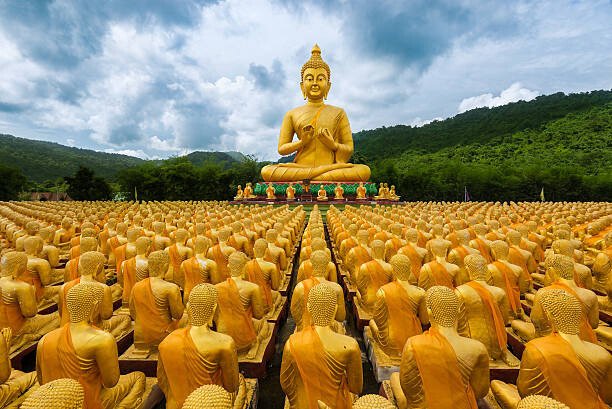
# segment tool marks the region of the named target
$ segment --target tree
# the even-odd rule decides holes
[[[66,177],[64,178],[68,186],[67,193],[72,199],[79,200],[109,200],[112,194],[112,190],[110,186],[104,178],[95,176],[93,170],[83,166],[79,166],[79,168],[73,177]]]
[[[0,201],[16,200],[18,194],[20,193],[27,182],[26,178],[19,169],[2,165],[0,163]]]

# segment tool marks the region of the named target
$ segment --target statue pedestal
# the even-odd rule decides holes
[[[378,345],[373,338],[369,326],[366,326],[363,333],[364,335],[364,341],[368,357],[373,367],[375,379],[379,383],[390,379],[392,373],[400,371],[401,356],[395,359],[388,356]]]
[[[364,328],[368,326],[369,322],[372,318],[371,314],[363,309],[359,302],[358,298],[355,296],[352,298],[353,302],[353,311],[357,328],[360,332],[364,330]]]
[[[266,376],[267,372],[267,363],[274,356],[276,337],[274,331],[274,324],[269,322],[268,321],[269,329],[269,336],[261,342],[256,356],[252,359],[248,359],[243,355],[238,355],[239,366],[240,372],[244,374],[245,377],[254,378],[262,378]]]

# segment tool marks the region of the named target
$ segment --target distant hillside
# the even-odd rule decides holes
[[[149,161],[126,155],[108,153],[91,150],[65,146],[57,143],[26,139],[0,133],[0,163],[19,168],[28,179],[38,182],[60,178],[74,174],[80,165],[90,168],[99,176],[114,181],[118,172],[124,169],[149,162],[160,164],[159,160]],[[231,167],[233,163],[244,160],[245,156],[237,152],[202,152],[198,151],[185,155],[194,165],[198,166],[207,161],[213,161],[225,168]]]
[[[408,151],[416,153],[431,153],[450,147],[489,143],[499,137],[509,136],[517,132],[526,130],[539,131],[544,124],[572,113],[583,112],[594,107],[603,106],[612,102],[612,91],[593,91],[588,93],[568,94],[558,93],[539,97],[529,102],[521,101],[494,108],[480,108],[471,110],[442,121],[436,121],[421,127],[414,127],[401,125],[364,131],[355,134],[356,157],[369,162],[401,156]]]

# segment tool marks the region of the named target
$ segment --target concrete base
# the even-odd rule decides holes
[[[371,314],[363,309],[359,302],[357,297],[355,295],[353,298],[353,311],[357,328],[360,332],[364,330],[364,328],[368,326],[369,322],[372,318]]]
[[[248,359],[243,355],[239,355],[238,358],[240,371],[245,377],[254,378],[262,378],[266,376],[267,370],[267,364],[274,354],[275,348],[276,337],[274,333],[274,323],[268,323],[269,327],[269,336],[262,342],[254,359]]]

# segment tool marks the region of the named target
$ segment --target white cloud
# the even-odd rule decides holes
[[[537,91],[533,91],[523,87],[520,82],[514,83],[508,88],[502,91],[499,96],[494,96],[490,93],[483,94],[476,96],[463,99],[459,105],[458,114],[475,108],[484,107],[495,107],[505,105],[512,102],[523,101],[529,101],[541,94]]]
[[[109,153],[118,154],[136,157],[143,159],[154,159],[156,158],[150,156],[142,150],[135,150],[127,149],[119,150],[108,148],[103,150],[105,151],[103,152]]]

